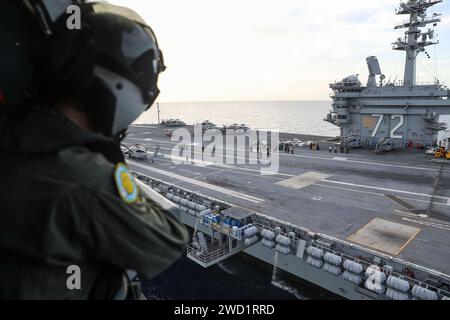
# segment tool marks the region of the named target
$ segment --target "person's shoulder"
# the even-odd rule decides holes
[[[62,166],[64,172],[64,176],[69,180],[68,183],[72,184],[74,194],[78,195],[87,192],[99,200],[123,202],[131,205],[137,202],[139,198],[139,194],[138,189],[129,169],[126,164],[120,163],[116,165],[108,161],[102,154],[93,152],[84,147],[73,147],[59,152],[59,160]]]
[[[65,177],[75,184],[93,190],[101,190],[110,192],[114,192],[114,178],[115,165],[108,161],[102,154],[93,152],[84,147],[72,147],[59,151],[58,158]]]

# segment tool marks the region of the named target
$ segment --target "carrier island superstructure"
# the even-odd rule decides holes
[[[441,0],[409,0],[400,4],[400,8],[396,11],[397,15],[409,16],[408,20],[395,27],[395,29],[406,29],[405,36],[393,43],[393,49],[406,52],[404,79],[399,81],[390,79],[386,82],[386,77],[382,73],[377,57],[372,56],[367,58],[369,77],[365,87],[360,81],[357,75],[351,75],[339,82],[331,84],[333,104],[333,109],[324,120],[340,127],[342,143],[357,146],[376,146],[380,141],[389,139],[395,148],[420,147],[436,145],[437,132],[447,129],[447,125],[439,121],[439,115],[450,115],[450,90],[436,79],[433,84],[422,84],[416,82],[416,65],[419,54],[424,53],[429,57],[426,48],[439,43],[433,28],[441,21],[440,14],[426,14],[429,8],[443,1]]]

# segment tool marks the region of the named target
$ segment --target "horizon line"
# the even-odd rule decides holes
[[[247,102],[293,102],[306,101],[311,102],[326,101],[330,101],[331,103],[331,100],[318,99],[277,99],[263,100],[257,99],[253,100],[249,100],[245,99],[247,100],[189,100],[167,101],[156,101],[155,103],[187,103],[218,103]]]

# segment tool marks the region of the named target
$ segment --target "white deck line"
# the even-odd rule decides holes
[[[329,180],[322,179],[315,182],[323,182],[355,187],[360,188],[370,189],[382,191],[399,193],[417,196],[432,198],[442,200],[444,201],[443,205],[450,206],[450,197],[436,196],[431,195],[427,194],[417,193],[403,190],[384,188],[372,186],[349,183]],[[260,170],[245,168],[217,163],[212,163],[197,161],[201,165],[197,165],[204,167],[212,166],[226,168],[232,170],[240,170],[258,173],[262,172]],[[162,154],[164,158],[173,160],[175,159],[180,160],[184,160],[180,157],[173,158],[173,156],[166,154]],[[291,177],[298,177],[291,174],[282,173],[280,172],[275,175]],[[347,161],[345,160],[336,160],[339,161]],[[314,184],[319,186],[321,184]],[[165,149],[164,147],[160,149]],[[352,191],[357,191],[356,189]],[[191,162],[194,160],[190,160]]]
[[[432,195],[407,191],[395,189],[384,188],[372,186],[356,184],[343,182],[327,180],[323,180],[320,182],[323,182],[342,185],[355,187],[362,188],[377,190],[390,192],[407,194],[412,195],[425,197],[439,199],[447,201],[447,204],[449,200],[450,202],[450,198],[446,197]]]
[[[225,194],[238,198],[251,202],[255,203],[259,203],[264,202],[264,199],[259,198],[248,195],[241,192],[238,192],[228,189],[217,186],[200,181],[187,177],[170,172],[152,167],[151,166],[143,165],[134,161],[127,161],[132,165],[163,175],[201,187],[205,188]]]
[[[367,191],[360,190],[352,188],[353,189],[342,187],[328,185],[322,184],[319,182],[313,186],[317,186],[326,188],[330,188],[334,189],[347,191],[352,192],[367,194],[376,196],[385,197],[385,194],[383,193]],[[425,203],[429,203],[429,200],[423,200],[415,198],[411,198],[399,196],[398,198],[403,200],[417,202]],[[442,202],[435,202],[434,205],[450,206],[450,204],[449,204]]]
[[[133,127],[139,128],[152,129],[157,129],[157,127],[153,126],[142,125],[134,124],[133,123]],[[143,133],[139,133],[137,134],[141,134]]]
[[[329,175],[313,172],[307,172],[307,173],[278,182],[275,184],[280,186],[299,190],[307,187],[323,180],[327,179],[331,177],[331,175]]]
[[[444,224],[433,223],[429,222],[412,219],[405,217],[403,217],[402,220],[405,221],[415,223],[421,225],[432,227],[448,231],[450,231],[450,225]]]
[[[288,154],[280,153],[280,156],[287,157],[291,157],[311,159],[326,161],[335,161],[352,163],[363,164],[386,167],[394,167],[398,168],[419,170],[426,171],[430,171],[434,172],[440,170],[437,168],[433,168],[422,166],[416,166],[404,165],[386,162],[376,162],[364,159],[354,159],[346,158],[335,159],[335,157],[317,156],[303,155],[297,154],[291,155],[293,154]],[[130,137],[126,139],[133,140],[158,142],[162,143],[171,144],[173,145],[178,143],[176,142],[161,140],[136,138]],[[222,149],[229,150],[226,148],[217,148],[217,150],[224,150]],[[241,149],[237,149],[238,151],[242,151]]]

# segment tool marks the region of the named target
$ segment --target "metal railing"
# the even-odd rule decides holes
[[[308,229],[291,224],[259,213],[255,213],[250,218],[255,226],[261,230],[266,229],[272,230],[276,228],[280,228],[282,234],[295,233],[295,237],[294,241],[304,240],[308,243],[321,248],[326,251],[340,255],[342,258],[351,260],[360,263],[365,266],[369,266],[375,263],[364,261],[360,255],[354,254],[344,253],[342,246],[360,252],[360,254],[367,254],[369,259],[376,257],[383,259],[388,264],[394,267],[392,264],[405,266],[424,273],[430,277],[443,278],[447,280],[448,276],[427,268],[403,261],[403,260],[380,253],[367,248],[363,248],[358,245],[349,243],[345,241],[321,234],[314,233]],[[241,245],[231,249],[228,241],[221,245],[216,239],[207,236],[206,240],[207,250],[205,253],[197,247],[198,243],[192,243],[187,246],[187,253],[190,258],[198,261],[206,267],[216,263],[231,255],[234,251],[238,252],[245,248]],[[441,296],[445,296],[450,297],[450,293],[444,289],[436,287],[418,279],[411,278],[394,269],[392,275],[406,280],[412,285],[416,285],[436,291]],[[333,241],[333,247],[325,247],[317,241],[323,239]],[[167,185],[166,183],[146,177],[147,179],[142,179],[148,184],[160,184]],[[220,201],[210,198],[216,202]],[[339,248],[334,246],[339,245]]]
[[[187,245],[187,255],[198,260],[205,264],[207,264],[213,261],[215,261],[229,254],[230,252],[229,246],[228,243],[225,245],[218,247],[216,246],[217,249],[213,250],[212,251],[210,247],[208,247],[208,252],[204,253],[198,250],[198,249],[194,243]]]
[[[305,240],[308,244],[321,249],[325,252],[329,252],[340,256],[344,259],[353,261],[359,263],[367,268],[368,267],[377,263],[366,261],[359,257],[347,254],[336,248],[327,247],[320,244],[319,240],[328,238],[322,238],[320,234],[315,234],[305,229],[292,226],[287,226],[287,230],[285,224],[276,222],[268,218],[255,215],[253,219],[254,223],[260,230],[264,229],[273,230],[278,227],[282,229],[280,234],[288,236],[288,232],[293,231],[296,235],[294,239],[295,243],[299,240]],[[443,296],[450,297],[450,292],[442,288],[438,288],[433,285],[417,279],[412,278],[393,269],[390,274],[401,279],[407,280],[411,286],[415,285],[435,291],[442,298]],[[370,250],[365,250],[365,252],[373,257],[376,256],[381,258],[382,254],[369,253]],[[364,284],[361,283],[360,287],[364,289]],[[394,262],[392,258],[387,260]],[[416,271],[422,271],[419,267]],[[334,238],[332,243],[336,243]],[[412,267],[412,264],[406,264]],[[354,245],[354,249],[358,246]]]

